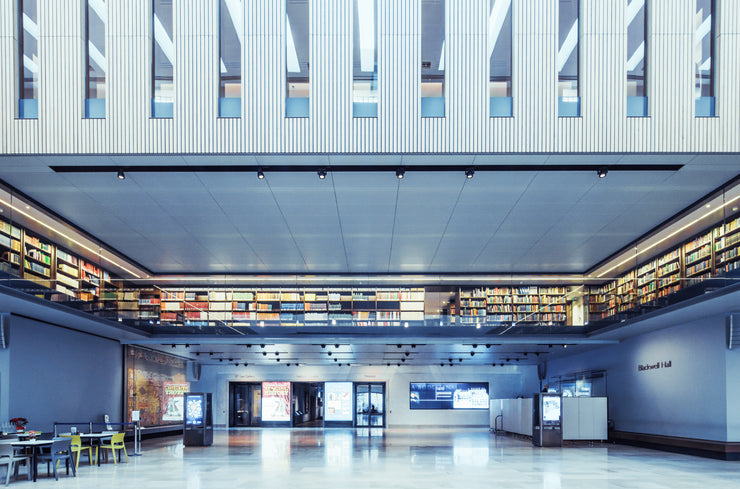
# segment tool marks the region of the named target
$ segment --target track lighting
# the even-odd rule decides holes
[[[261,180],[265,178],[264,172],[263,171],[261,167],[257,169],[257,178]]]
[[[472,179],[475,173],[475,172],[473,168],[469,168],[465,170],[465,175],[467,179]]]
[[[597,174],[599,178],[604,178],[607,176],[608,170],[606,167],[599,167],[597,170]]]
[[[319,179],[325,179],[327,175],[327,170],[324,168],[320,168],[317,172]]]
[[[119,169],[117,173],[117,178],[121,180],[124,180],[126,177],[124,171],[121,169]]]
[[[405,174],[405,169],[401,167],[396,170],[396,175],[399,180],[404,178]]]

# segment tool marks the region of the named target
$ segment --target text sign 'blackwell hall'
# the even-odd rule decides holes
[[[642,371],[653,370],[663,368],[670,368],[672,365],[672,361],[662,361],[652,364],[642,364],[638,365],[638,371]]]

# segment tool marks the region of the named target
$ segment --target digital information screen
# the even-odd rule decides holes
[[[558,424],[560,421],[561,407],[560,409],[561,401],[560,396],[543,396],[543,424]]]
[[[291,404],[291,387],[290,382],[262,382],[262,421],[291,421],[291,416],[290,408]]]
[[[325,382],[324,386],[325,398],[325,421],[352,421],[353,417],[352,406],[352,398],[353,382]]]
[[[204,395],[185,395],[186,410],[185,421],[187,425],[202,425],[204,414]]]
[[[410,383],[410,409],[489,409],[488,382],[478,382],[476,383]]]

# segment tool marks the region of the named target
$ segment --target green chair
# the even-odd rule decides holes
[[[124,441],[124,433],[112,434],[110,444],[101,444],[100,448],[106,450],[110,450],[113,456],[114,462],[117,466],[116,451],[122,451],[126,458],[126,462],[128,462],[128,457]],[[106,459],[107,457],[107,452],[106,453]]]
[[[93,459],[92,451],[93,447],[89,445],[82,445],[81,441],[81,437],[78,435],[71,435],[71,450],[74,457],[76,454],[75,468],[79,468],[79,460],[82,452],[88,451],[88,458],[91,466],[92,464],[93,466],[94,460],[97,460],[98,454],[98,446],[95,446],[95,459]]]

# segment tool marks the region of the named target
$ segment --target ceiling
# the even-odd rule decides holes
[[[311,172],[268,172],[262,181],[252,173],[170,172],[128,172],[126,180],[120,180],[112,173],[54,173],[51,165],[206,165],[237,164],[236,159],[217,155],[201,156],[0,156],[0,178],[154,273],[172,274],[195,273],[340,273],[375,274],[398,273],[582,273],[735,176],[740,170],[739,155],[377,155],[354,157],[345,155],[273,156],[239,156],[238,164],[311,164],[402,165],[408,168],[419,165],[460,164],[460,172],[409,171],[401,181],[391,172],[330,172],[324,181]],[[533,164],[533,171],[479,172],[467,180],[462,171],[471,164]],[[539,165],[570,164],[600,164],[610,164],[609,176],[600,180],[593,171],[543,171]],[[620,164],[657,164],[684,164],[679,171],[617,171]]]

